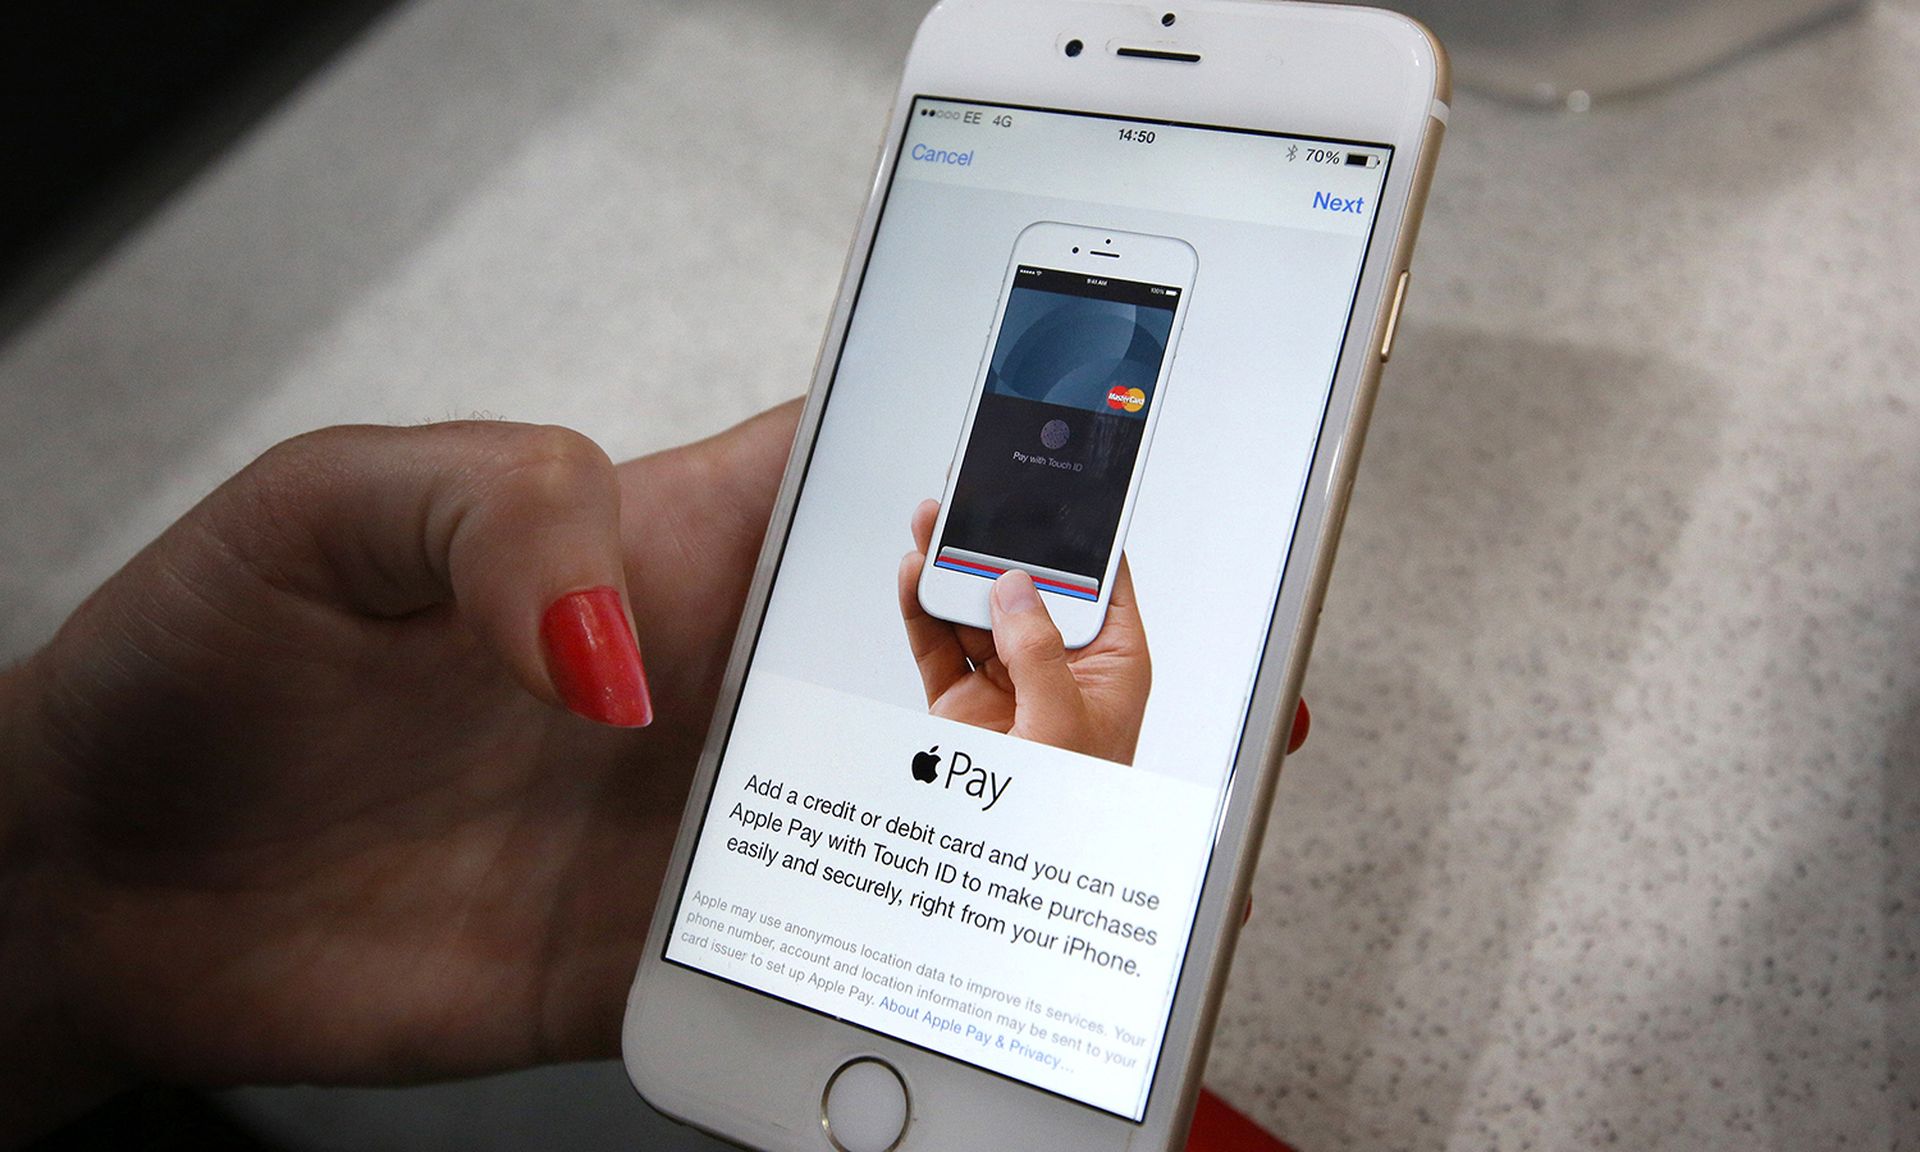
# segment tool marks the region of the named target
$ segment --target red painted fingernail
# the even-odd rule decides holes
[[[644,727],[652,721],[653,711],[640,652],[617,590],[611,587],[599,587],[564,595],[546,610],[540,626],[551,678],[567,707],[575,713],[601,723],[621,727]]]
[[[1295,720],[1290,733],[1287,751],[1290,755],[1299,750],[1306,742],[1311,722],[1310,714],[1305,700],[1301,699],[1298,703]]]

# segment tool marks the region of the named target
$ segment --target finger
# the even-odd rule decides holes
[[[1014,686],[1017,727],[1032,738],[1046,743],[1068,744],[1081,732],[1085,709],[1080,689],[1068,664],[1062,637],[1046,610],[1028,573],[1012,569],[995,580],[991,595],[992,633],[997,653]]]
[[[925,499],[915,508],[910,521],[910,528],[916,551],[926,555],[931,553],[932,532],[939,512],[939,502],[932,499]]]
[[[1150,680],[1149,658],[1144,625],[1139,609],[1127,556],[1122,553],[1109,599],[1107,613],[1096,642],[1102,649],[1122,651],[1136,656],[1143,680]],[[1140,688],[1144,697],[1144,682]]]
[[[926,612],[918,597],[918,584],[926,558],[923,552],[915,551],[903,557],[898,574],[898,600],[911,651],[923,682],[923,687],[930,705],[969,672],[969,666],[953,625],[935,618]]]
[[[619,497],[613,464],[590,439],[566,429],[500,422],[459,422],[415,428],[351,427],[324,430],[279,445],[236,478],[237,492],[216,510],[243,557],[272,582],[367,615],[401,616],[450,600],[462,621],[535,695],[599,722],[634,727],[650,722],[652,709],[628,603],[619,539]]]
[[[720,686],[793,440],[801,402],[794,400],[778,406],[714,436],[618,465],[625,560],[630,603],[637,606],[657,724],[703,734]]]
[[[1311,723],[1311,716],[1306,702],[1303,698],[1298,701],[1295,717],[1289,733],[1287,748],[1287,754],[1291,755],[1299,750],[1307,740]]]
[[[956,625],[954,629],[961,647],[966,657],[974,667],[984,669],[998,658],[991,630],[970,626]]]

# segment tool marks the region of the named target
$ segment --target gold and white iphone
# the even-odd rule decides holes
[[[625,1064],[641,1094],[665,1113],[744,1145],[775,1150],[1176,1149],[1184,1138],[1380,371],[1390,353],[1421,209],[1448,111],[1445,56],[1417,23],[1364,7],[1221,0],[1157,7],[1099,0],[946,0],[929,13],[915,41],[624,1021]]]

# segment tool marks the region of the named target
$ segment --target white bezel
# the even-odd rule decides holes
[[[913,1100],[906,1150],[995,1148],[1160,1149],[1177,1147],[1184,1135],[1279,765],[1381,365],[1379,353],[1394,285],[1409,261],[1418,213],[1445,119],[1448,88],[1444,57],[1425,30],[1403,16],[1348,6],[1208,0],[1157,7],[1097,0],[947,0],[929,14],[917,34],[898,93],[868,204],[851,250],[795,443],[628,1006],[623,1037],[628,1074],[650,1103],[673,1117],[742,1144],[774,1150],[828,1148],[819,1120],[823,1084],[854,1056],[881,1056],[901,1073]],[[1394,149],[1302,505],[1145,1118],[1135,1123],[662,960],[664,947],[784,541],[915,95],[1097,113],[1390,145]],[[1199,66],[1117,57],[1116,43],[1201,54]],[[1067,39],[1081,39],[1087,50],[1070,59],[1060,50]],[[1169,8],[1179,17],[1172,29],[1159,22]]]
[[[1166,347],[1145,419],[1140,447],[1127,481],[1127,489],[1115,535],[1116,543],[1123,544],[1151,446],[1194,280],[1197,256],[1191,246],[1179,239],[1055,222],[1037,222],[1019,233],[1004,277],[995,315],[941,499],[941,508],[931,537],[937,549],[944,536],[962,459],[984,391],[988,368],[1018,267],[1024,265],[1113,277],[1181,289]],[[984,628],[992,626],[988,602],[991,580],[935,567],[930,554],[917,588],[921,604],[930,615],[956,623]],[[1097,601],[1089,601],[1043,592],[1042,600],[1070,650],[1092,643],[1102,626],[1123,548],[1112,547],[1102,573]]]

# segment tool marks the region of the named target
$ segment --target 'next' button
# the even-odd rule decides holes
[[[1331,196],[1324,192],[1315,192],[1312,206],[1316,209],[1357,214],[1362,214],[1365,203],[1365,197],[1346,199]]]

